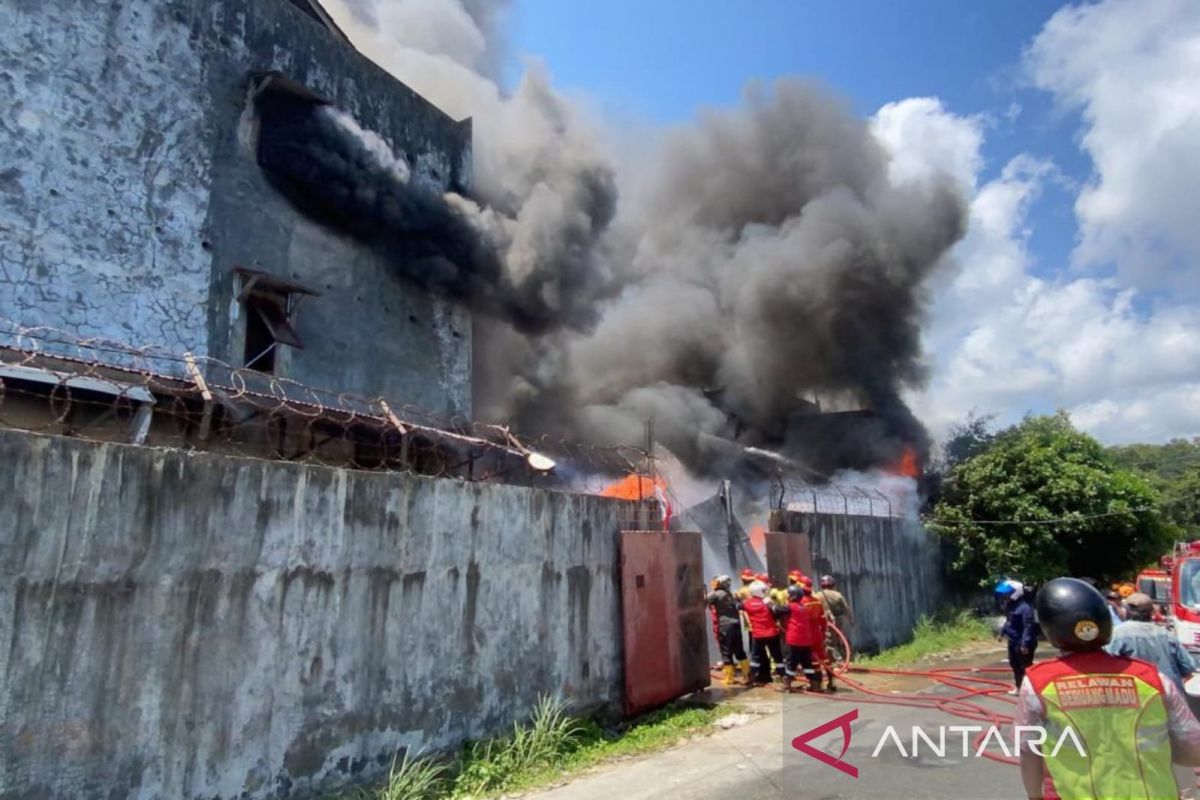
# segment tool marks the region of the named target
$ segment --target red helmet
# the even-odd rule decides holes
[[[748,568],[744,568],[740,573],[740,577],[742,580],[747,582],[755,580],[756,577],[754,571]]]
[[[799,584],[809,582],[809,580],[807,576],[799,570],[791,570],[787,575],[789,582]]]
[[[768,585],[771,585],[771,580],[768,574],[764,572],[765,573],[759,573],[754,576],[756,580]]]

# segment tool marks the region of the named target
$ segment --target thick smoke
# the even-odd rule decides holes
[[[346,113],[290,92],[267,87],[256,100],[261,127],[258,143],[258,162],[281,190],[308,213],[376,247],[405,278],[434,293],[498,318],[524,334],[542,334],[564,327],[584,328],[593,322],[596,311],[594,249],[615,208],[611,175],[598,171],[569,175],[555,193],[538,186],[522,203],[498,196],[494,205],[483,208],[453,192],[445,194],[413,175],[409,164],[376,134],[364,130]]]
[[[715,112],[650,144],[655,154],[636,171],[604,156],[582,112],[554,92],[542,71],[534,65],[509,96],[493,80],[496,50],[489,36],[498,18],[479,3],[353,0],[358,13],[339,16],[363,50],[450,113],[475,118],[476,189],[473,201],[452,197],[446,207],[494,246],[497,260],[469,261],[484,248],[458,244],[470,289],[494,295],[476,304],[494,311],[476,342],[478,408],[482,415],[515,421],[520,430],[605,443],[637,443],[645,420],[654,417],[657,439],[701,473],[723,469],[746,445],[781,450],[811,461],[806,442],[844,450],[846,466],[865,466],[895,457],[902,446],[924,447],[924,432],[900,399],[901,388],[922,381],[920,330],[925,280],[964,229],[964,205],[950,180],[898,186],[888,180],[888,157],[863,121],[818,85],[794,80],[750,91],[739,108]],[[868,409],[831,426],[815,416],[814,398],[826,409]]]
[[[642,420],[653,417],[661,441],[692,465],[712,465],[728,453],[727,440],[807,454],[804,442],[822,438],[822,449],[864,449],[860,436],[872,441],[850,466],[865,466],[897,456],[904,445],[924,447],[924,433],[900,399],[900,387],[921,381],[920,326],[924,280],[963,231],[963,205],[951,182],[897,187],[887,180],[887,157],[864,123],[817,85],[785,80],[768,92],[749,93],[742,108],[709,114],[696,126],[675,132],[664,141],[652,190],[630,217],[643,222],[624,233],[636,278],[588,337],[564,337],[551,368],[524,375],[511,395],[526,426],[544,419],[591,439],[634,442]],[[837,423],[811,416],[813,396],[869,409],[832,444],[824,432]]]

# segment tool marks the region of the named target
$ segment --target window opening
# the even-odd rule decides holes
[[[305,286],[257,271],[235,268],[242,280],[241,289],[238,300],[243,307],[245,320],[242,367],[267,374],[275,374],[279,345],[302,349],[305,345],[293,325],[299,302],[306,295],[316,296],[320,294]]]

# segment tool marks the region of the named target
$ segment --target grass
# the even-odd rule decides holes
[[[914,637],[911,642],[886,650],[876,655],[855,658],[855,664],[867,667],[891,668],[911,663],[936,655],[949,653],[969,645],[987,642],[993,638],[993,632],[988,622],[974,615],[969,611],[964,610],[940,614],[936,617],[922,616],[914,629]]]
[[[674,704],[615,728],[605,728],[595,720],[571,717],[564,701],[554,698],[542,698],[527,724],[515,724],[511,735],[466,745],[453,761],[419,758],[394,763],[384,786],[356,792],[343,800],[479,800],[557,782],[564,777],[615,759],[659,750],[712,727],[712,723],[725,711],[721,708]]]

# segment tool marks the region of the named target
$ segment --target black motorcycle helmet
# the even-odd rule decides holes
[[[1065,577],[1051,580],[1045,584],[1037,594],[1036,607],[1039,623],[1048,640],[1061,650],[1072,652],[1099,651],[1111,638],[1113,625],[1108,605],[1099,591],[1082,580]]]
[[[806,593],[802,586],[798,584],[790,585],[787,590],[788,597],[791,602],[800,602],[805,597]]]

